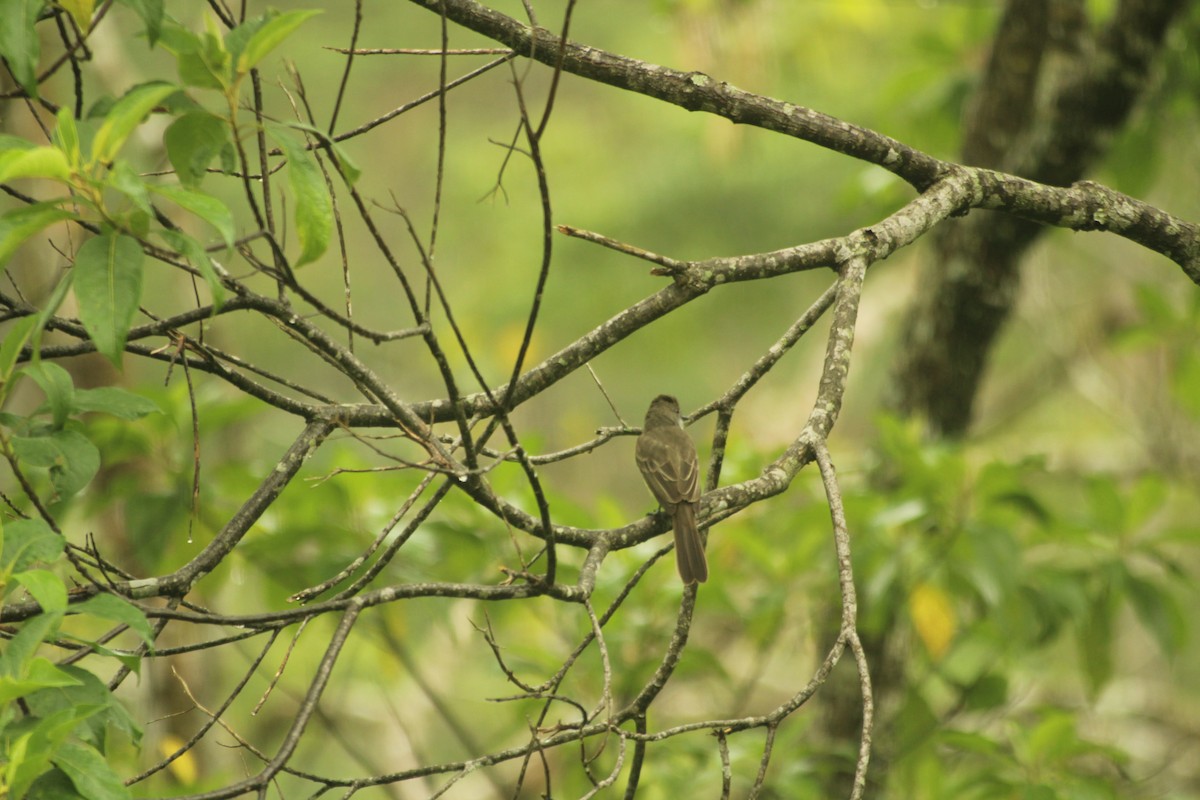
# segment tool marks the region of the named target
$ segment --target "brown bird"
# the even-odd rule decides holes
[[[652,402],[646,414],[643,431],[637,440],[635,451],[637,464],[647,485],[663,508],[673,518],[677,565],[683,584],[701,583],[707,581],[708,571],[703,544],[697,527],[696,516],[701,493],[698,480],[699,467],[696,448],[682,426],[679,403],[674,396],[660,394]]]

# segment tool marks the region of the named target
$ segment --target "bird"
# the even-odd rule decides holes
[[[683,583],[687,585],[706,582],[708,576],[708,567],[696,519],[701,493],[698,478],[699,471],[697,452],[694,444],[683,428],[678,400],[674,396],[663,394],[654,398],[646,414],[642,433],[638,436],[635,449],[636,462],[646,484],[662,507],[673,519],[677,567]]]

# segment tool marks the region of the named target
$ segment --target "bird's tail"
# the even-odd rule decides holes
[[[683,502],[674,507],[674,533],[678,571],[684,584],[703,583],[708,579],[708,569],[703,545],[697,525],[695,504]]]

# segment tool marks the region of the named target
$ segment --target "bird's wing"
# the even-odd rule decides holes
[[[698,478],[698,461],[694,445],[681,428],[655,428],[639,437],[635,451],[636,459],[648,485],[655,496],[664,507],[677,505],[682,502],[697,502],[700,498]]]

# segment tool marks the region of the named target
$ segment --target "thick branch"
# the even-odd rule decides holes
[[[1177,0],[1125,0],[1093,46],[1084,35],[1081,11],[1073,2],[1050,2],[1051,14],[1063,19],[1070,38],[1055,60],[1043,59],[1044,40],[1031,32],[1020,36],[1013,28],[1025,30],[1029,9],[1047,5],[1029,0],[1012,0],[993,49],[1024,45],[1024,51],[992,56],[991,70],[973,104],[979,112],[967,129],[972,138],[964,142],[964,155],[1027,177],[1026,181],[1001,173],[988,173],[985,207],[1012,212],[1015,217],[977,217],[949,224],[935,232],[936,257],[928,263],[921,292],[907,319],[895,379],[895,403],[901,412],[924,415],[933,430],[955,436],[967,430],[992,343],[1010,314],[1018,292],[1020,260],[1044,229],[1026,219],[1082,230],[1110,230],[1173,258],[1193,282],[1200,284],[1200,241],[1196,227],[1116,192],[1087,182],[1064,189],[1052,188],[1076,182],[1098,160],[1140,96],[1167,29],[1185,4]],[[1011,120],[999,129],[987,126],[988,110],[1005,105],[1018,85],[1028,108],[1032,106],[1029,67],[1041,66],[1038,78],[1047,101],[1016,130]]]
[[[588,79],[653,97],[692,111],[702,111],[727,118],[735,123],[752,125],[790,135],[886,168],[921,190],[929,186],[942,174],[946,165],[931,156],[884,135],[804,107],[750,93],[696,71],[685,72],[631,58],[573,42],[562,43],[558,36],[545,28],[532,27],[472,0],[413,0],[411,1],[511,48],[516,53]]]

